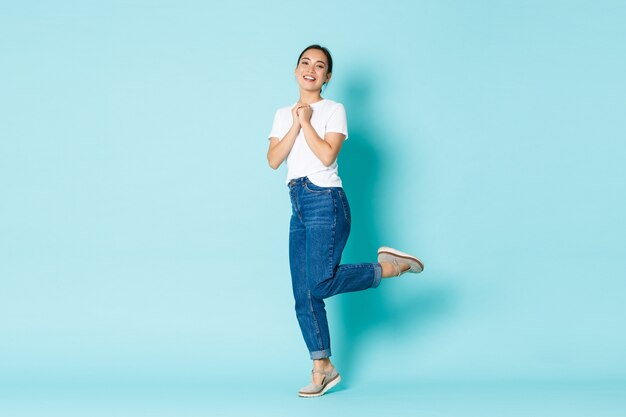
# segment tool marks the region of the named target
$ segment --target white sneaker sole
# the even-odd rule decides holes
[[[338,374],[334,379],[328,382],[320,392],[308,394],[309,393],[303,393],[299,392],[298,395],[301,397],[305,398],[318,397],[323,395],[329,390],[335,386],[340,382],[341,382],[341,376]]]
[[[382,247],[378,249],[378,258],[379,262],[392,262],[395,258],[398,262],[407,263],[411,268],[405,272],[421,273],[424,269],[424,265],[418,258],[414,256],[389,247]]]

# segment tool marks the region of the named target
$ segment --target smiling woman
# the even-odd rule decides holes
[[[275,170],[286,160],[288,167],[287,181],[292,205],[290,228],[289,255],[296,315],[313,364],[311,383],[299,391],[301,397],[319,397],[340,382],[341,378],[329,359],[331,355],[330,338],[324,300],[337,294],[378,287],[382,278],[398,276],[405,272],[421,272],[424,264],[416,257],[388,247],[378,249],[378,262],[347,265],[340,265],[341,256],[350,232],[351,222],[350,208],[338,171],[337,157],[348,134],[345,109],[341,103],[322,98],[321,90],[332,77],[332,58],[328,49],[318,45],[311,45],[303,50],[298,59],[295,74],[299,87],[300,98],[295,105],[278,109],[269,138],[268,163]]]
[[[310,84],[312,85],[319,79],[323,79],[323,86],[325,86],[331,78],[333,65],[332,57],[327,48],[317,45],[313,45],[306,48],[300,55],[298,59],[296,72],[299,67],[303,70],[302,78]],[[316,56],[322,59],[313,60]],[[323,52],[324,57],[320,56]],[[295,76],[298,76],[297,71]]]

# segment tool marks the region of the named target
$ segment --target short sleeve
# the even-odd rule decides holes
[[[275,114],[272,126],[270,133],[268,137],[268,140],[274,137],[278,138],[280,141],[284,135],[285,134],[281,132],[281,123],[280,110],[277,110]]]
[[[333,132],[340,133],[345,135],[347,140],[348,134],[347,121],[345,109],[343,105],[337,102],[337,106],[330,116],[326,124],[326,132]]]

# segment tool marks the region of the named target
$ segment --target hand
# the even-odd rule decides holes
[[[303,104],[299,102],[291,109],[291,112],[293,121],[293,125],[298,128],[300,128],[300,122],[298,114],[299,107],[300,108]]]
[[[310,105],[303,104],[297,108],[296,113],[298,116],[298,118],[301,126],[303,124],[309,123],[312,115],[312,109]]]

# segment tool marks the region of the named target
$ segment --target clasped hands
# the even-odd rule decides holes
[[[299,126],[303,124],[309,123],[312,115],[312,109],[310,105],[299,102],[292,108],[293,123],[299,125]]]

